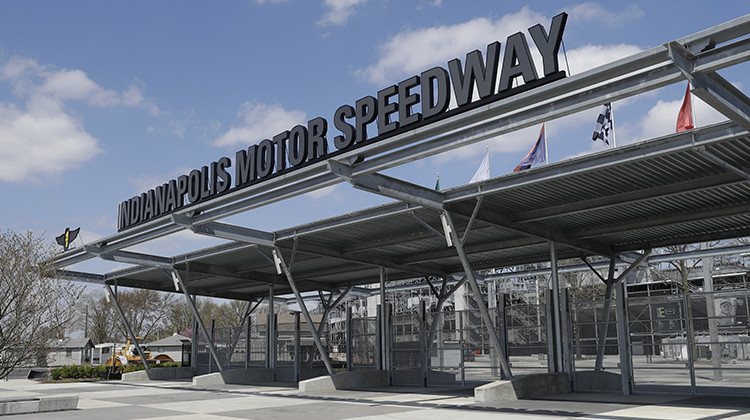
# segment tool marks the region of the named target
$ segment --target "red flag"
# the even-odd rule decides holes
[[[676,127],[676,132],[679,132],[694,128],[693,123],[691,102],[690,87],[688,82],[686,93],[681,107],[678,115]]]

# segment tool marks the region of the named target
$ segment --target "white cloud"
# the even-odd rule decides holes
[[[82,70],[61,70],[49,74],[44,82],[39,88],[37,95],[45,96],[49,96],[60,101],[75,100],[86,100],[90,105],[99,106],[111,106],[119,102],[118,94],[113,91],[103,89],[94,82]]]
[[[229,242],[226,240],[204,235],[196,234],[189,230],[181,230],[175,233],[133,246],[129,250],[146,254],[170,257],[189,252]]]
[[[266,104],[246,102],[239,107],[238,115],[244,120],[244,125],[233,127],[213,141],[214,146],[226,146],[254,144],[263,139],[271,137],[279,133],[289,129],[298,124],[306,124],[306,114],[302,111],[291,111],[285,110],[281,105],[270,105]]]
[[[526,32],[528,28],[540,22],[546,22],[550,20],[524,6],[518,13],[506,15],[496,20],[485,18],[477,18],[463,23],[404,31],[392,37],[377,48],[379,58],[376,63],[356,71],[358,76],[376,85],[382,85],[403,76],[416,74],[437,65],[445,67],[446,61],[458,57],[463,59],[468,51],[478,49],[484,52],[488,43],[498,40],[504,42],[509,35],[521,31]]]
[[[606,26],[612,26],[619,27],[632,20],[639,19],[646,14],[638,5],[630,5],[619,11],[613,11],[612,7],[607,7],[591,2],[586,2],[566,9],[570,20],[577,23],[582,22],[596,22]]]
[[[316,190],[310,192],[305,194],[305,196],[309,197],[316,200],[328,198],[334,194],[339,189],[340,185],[339,184],[333,185]]]
[[[155,117],[161,114],[160,110],[153,100],[144,96],[143,92],[145,89],[145,83],[139,79],[135,79],[128,88],[127,90],[122,93],[122,104],[127,106],[138,107],[146,110],[150,115]]]
[[[593,68],[604,65],[623,58],[633,55],[642,51],[640,47],[626,44],[606,45],[589,45],[576,48],[567,52],[568,59],[572,75],[578,74]],[[561,69],[565,69],[564,57],[560,57],[559,61]]]
[[[316,23],[319,26],[343,25],[355,11],[355,8],[365,3],[367,0],[324,0],[324,5],[327,9],[327,11],[321,19]]]
[[[80,122],[62,110],[57,102],[41,98],[30,103],[27,109],[23,110],[12,104],[0,103],[0,148],[3,152],[0,156],[0,181],[15,182],[34,180],[48,176],[56,176],[70,168],[78,166],[100,152],[96,139],[86,133]]]
[[[78,166],[98,154],[101,150],[96,139],[86,132],[81,121],[66,110],[66,103],[70,101],[80,101],[92,106],[100,107],[120,105],[142,107],[158,114],[158,108],[142,95],[142,85],[134,85],[123,94],[103,88],[90,79],[86,73],[78,69],[56,69],[39,63],[35,60],[21,57],[13,57],[0,67],[0,81],[10,84],[15,95],[19,97],[23,104],[6,101],[0,102],[0,153],[0,181],[19,182],[58,176],[64,171]]]

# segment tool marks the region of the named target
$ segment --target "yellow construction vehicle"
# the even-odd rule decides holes
[[[133,344],[131,350],[131,339],[129,336],[125,347],[120,351],[113,354],[113,356],[107,359],[105,366],[110,367],[116,367],[131,364],[143,364],[144,358],[139,355],[137,349]],[[147,349],[143,349],[146,362],[151,364],[154,363],[158,364],[168,362],[172,362],[175,360],[164,354],[157,355],[155,358],[151,358],[151,352]],[[142,339],[142,337],[137,337],[137,339]]]

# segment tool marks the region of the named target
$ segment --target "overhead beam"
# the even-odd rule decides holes
[[[105,284],[104,275],[83,272],[68,270],[57,270],[56,273],[58,278],[60,278],[71,281],[87,283],[94,284],[103,285]]]
[[[703,146],[696,149],[699,153],[710,160],[714,163],[724,168],[738,176],[746,180],[750,180],[750,174],[746,171],[739,168],[735,166],[718,156],[710,152]]]
[[[561,231],[557,229],[534,222],[526,223],[519,223],[515,222],[508,216],[483,208],[478,211],[476,215],[477,220],[492,224],[503,229],[530,236],[551,241],[589,253],[612,257],[616,255],[613,250],[608,246],[593,240],[583,240],[571,238]],[[453,213],[461,215],[465,217],[471,217],[474,212],[474,206],[464,203],[455,203],[451,204],[447,204],[446,208]]]
[[[464,245],[464,249],[468,255],[484,252],[495,251],[500,252],[514,250],[547,243],[537,238],[525,237],[503,241],[487,242],[478,244]],[[397,262],[401,264],[421,263],[430,261],[439,260],[450,257],[455,257],[455,252],[449,249],[442,248],[431,252],[423,252],[416,254],[410,254],[398,259]]]
[[[646,216],[640,217],[637,222],[629,222],[625,224],[610,224],[572,231],[567,233],[570,238],[577,240],[592,238],[603,236],[624,231],[631,231],[669,225],[681,224],[709,219],[720,218],[735,216],[743,216],[750,212],[750,204],[737,204],[737,205],[699,211],[688,211],[682,214],[678,214]]]
[[[274,236],[270,233],[217,222],[210,222],[202,225],[189,224],[194,232],[198,234],[249,243],[267,247],[275,247],[291,251],[296,247],[296,251],[308,254],[333,258],[373,266],[381,266],[403,271],[410,271],[421,276],[427,274],[440,276],[448,274],[432,267],[415,265],[401,266],[386,258],[380,257],[359,257],[345,254],[324,244],[301,241],[291,246],[285,246],[274,240]]]
[[[256,271],[249,271],[237,272],[220,266],[197,262],[190,262],[189,267],[185,263],[177,264],[174,267],[183,271],[212,275],[231,278],[250,283],[261,284],[267,284],[271,283],[281,285],[286,284],[280,276],[274,274]]]
[[[585,200],[521,212],[510,216],[511,220],[520,223],[536,222],[548,219],[557,218],[579,213],[584,211],[589,212],[606,210],[626,204],[639,203],[657,198],[673,197],[688,193],[698,192],[721,186],[733,186],[745,181],[738,181],[736,175],[723,173],[698,179],[692,179],[681,182],[658,186],[630,192],[621,193]]]
[[[350,183],[356,188],[401,201],[418,205],[440,211],[442,208],[443,194],[438,191],[430,189],[391,177],[377,173],[371,173],[354,176],[354,167],[340,162],[333,161],[329,161],[329,170],[344,180]]]
[[[685,77],[671,62],[656,68],[651,67],[668,60],[667,47],[659,47],[580,74],[549,85],[543,86],[456,116],[419,130],[398,135],[381,142],[372,143],[344,155],[381,155],[358,164],[358,169],[365,173],[383,170],[459,147],[591,108],[603,102],[622,99],[677,82]],[[336,184],[342,180],[337,175],[326,171],[326,162],[320,162],[211,201],[190,206],[190,212],[202,212],[195,220],[202,222],[220,219],[287,198]],[[173,223],[170,216],[165,216],[97,241],[106,243],[106,250],[121,249],[182,230],[183,226]],[[701,72],[715,71],[750,59],[749,40],[740,40],[700,54],[695,60],[695,70]],[[699,39],[719,39],[746,31],[747,15],[739,19],[701,32]],[[61,254],[56,260],[57,267],[63,267],[94,257],[79,247]],[[638,71],[642,73],[618,80],[613,78]],[[678,40],[681,44],[696,37],[692,35]],[[588,88],[605,81],[611,81],[594,89]],[[577,93],[581,89],[588,89],[584,97]],[[484,124],[471,124],[479,121],[489,121]],[[528,108],[538,103],[544,104],[533,108]],[[481,192],[472,188],[475,195]],[[500,120],[493,117],[504,115]]]
[[[714,71],[707,72],[703,74],[696,72],[695,66],[696,56],[677,41],[673,41],[667,44],[669,54],[674,63],[693,86],[693,93],[698,97],[718,111],[746,129],[750,130],[750,98]]]
[[[120,250],[103,252],[100,248],[87,245],[83,245],[88,253],[96,255],[101,258],[106,260],[137,265],[162,268],[171,269],[172,265],[172,259],[164,257]]]

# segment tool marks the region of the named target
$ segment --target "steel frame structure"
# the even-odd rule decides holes
[[[185,294],[204,333],[208,336],[189,294],[252,300],[263,296],[268,287],[294,294],[330,374],[335,373],[300,293],[310,290],[332,290],[380,281],[388,269],[390,278],[465,276],[476,296],[505,377],[512,377],[508,360],[478,288],[475,269],[551,260],[556,278],[556,259],[597,255],[616,260],[628,253],[667,245],[750,235],[750,221],[744,216],[750,209],[745,198],[750,197],[750,165],[745,157],[750,156],[750,99],[716,72],[750,59],[750,14],[737,19],[580,74],[508,97],[351,151],[167,215],[60,254],[54,263],[61,269],[94,257],[131,264],[135,267],[101,275],[71,271],[64,272],[76,281],[167,290],[162,278],[158,284],[153,270],[169,271],[176,288]],[[679,82],[687,79],[694,86],[693,93],[726,116],[730,121],[498,178],[438,192],[381,174],[387,169]],[[355,188],[395,199],[396,203],[275,232],[225,224],[218,220],[342,182],[350,182]],[[228,244],[171,258],[135,253],[126,248],[187,229],[197,234],[226,239]],[[702,174],[686,181],[676,167],[661,169],[670,179],[644,186],[596,184],[592,176],[642,168],[646,178],[661,159]],[[646,203],[666,197],[683,204],[691,194],[723,192],[723,203],[698,203],[686,214],[673,211],[648,215]],[[545,206],[506,201],[526,194],[538,194],[568,182],[571,191],[560,191],[557,201]],[[367,223],[383,219],[405,224],[404,218],[411,220],[406,234],[378,238]],[[344,248],[331,245],[332,239],[355,226],[368,226],[369,230]],[[427,248],[400,258],[397,247],[415,247],[420,242]],[[612,224],[596,213],[605,210],[622,210]],[[196,273],[203,277],[186,285],[179,272]],[[596,190],[585,196],[577,196],[575,186]],[[627,217],[625,208],[651,217]],[[212,345],[208,346],[221,371],[222,366]],[[235,255],[232,265],[224,262],[221,257]],[[556,365],[563,370],[561,353]],[[559,312],[559,299],[552,300]],[[639,174],[630,174],[633,183]]]

